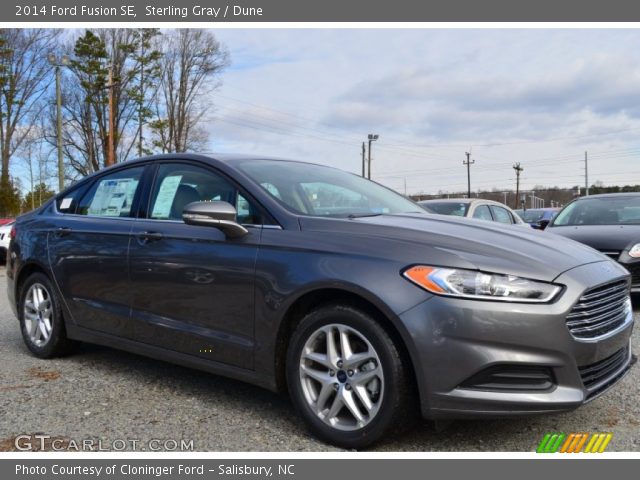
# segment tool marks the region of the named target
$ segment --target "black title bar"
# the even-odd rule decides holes
[[[16,0],[0,3],[0,22],[118,22],[206,22],[210,23],[225,22],[640,22],[640,3],[627,0],[538,0],[534,1],[494,0],[392,0],[240,0],[236,1],[208,0]]]

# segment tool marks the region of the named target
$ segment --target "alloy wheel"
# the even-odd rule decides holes
[[[34,345],[41,347],[45,345],[51,337],[53,326],[53,308],[51,297],[46,288],[41,283],[34,283],[29,289],[25,297],[23,310],[24,320],[24,326],[27,336]]]
[[[370,423],[378,412],[382,403],[384,391],[384,378],[380,358],[372,345],[362,333],[349,326],[341,324],[330,324],[317,329],[307,340],[300,355],[299,377],[306,402],[311,409],[323,422],[336,429],[350,431],[361,429]]]

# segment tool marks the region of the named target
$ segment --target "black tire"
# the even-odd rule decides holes
[[[291,399],[300,415],[313,434],[328,443],[347,449],[358,449],[366,447],[378,441],[387,435],[397,434],[408,427],[415,412],[415,400],[413,396],[413,380],[410,366],[393,339],[374,317],[354,307],[343,305],[325,305],[306,315],[300,322],[294,332],[288,347],[286,369],[287,384]],[[341,324],[354,329],[365,337],[375,350],[380,360],[384,377],[384,390],[378,412],[364,427],[349,431],[340,430],[329,425],[321,419],[307,402],[300,378],[300,358],[306,342],[318,329],[331,324]]]
[[[73,349],[76,343],[68,339],[66,335],[66,329],[59,299],[55,290],[48,277],[42,273],[38,272],[32,274],[25,280],[20,289],[19,296],[18,310],[21,330],[24,342],[28,349],[37,357],[45,359],[68,355]],[[51,302],[51,333],[47,341],[40,345],[36,344],[30,337],[27,331],[25,319],[25,306],[26,296],[32,286],[37,284],[42,286]]]

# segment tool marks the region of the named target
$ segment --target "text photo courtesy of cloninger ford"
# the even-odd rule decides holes
[[[640,234],[639,108],[640,33],[637,29],[525,28],[96,28],[1,28],[0,46],[0,451],[113,452],[313,451],[602,453],[640,451],[640,374],[635,362],[640,340],[633,326],[640,312]]]

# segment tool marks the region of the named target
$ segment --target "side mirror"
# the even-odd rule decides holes
[[[214,227],[220,229],[228,238],[235,238],[243,236],[249,233],[247,229],[237,223],[237,213],[235,208],[227,202],[221,201],[200,201],[187,204],[183,209],[182,216],[185,223],[191,225]]]
[[[540,230],[544,230],[549,225],[550,221],[549,219],[543,219],[538,222],[538,227]]]

